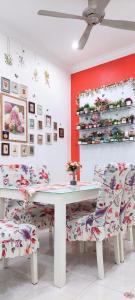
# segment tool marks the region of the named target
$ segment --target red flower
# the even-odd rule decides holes
[[[116,186],[116,190],[118,190],[122,189],[122,184],[117,184]]]
[[[98,229],[100,228],[94,227],[92,227],[92,230],[91,230],[93,234],[96,234],[98,235],[102,232]]]

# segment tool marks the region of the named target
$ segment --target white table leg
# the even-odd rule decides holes
[[[55,204],[55,217],[54,236],[54,283],[57,287],[61,287],[60,288],[64,286],[66,282],[66,204],[61,201],[57,200],[59,201]]]
[[[0,198],[0,219],[4,219],[5,215],[5,199],[4,198]]]

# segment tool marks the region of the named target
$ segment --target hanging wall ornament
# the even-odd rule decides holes
[[[36,67],[33,73],[32,80],[37,81],[38,81],[38,72]]]
[[[49,83],[50,77],[49,73],[46,69],[44,73],[45,79],[45,84],[49,86],[50,88],[50,81]]]
[[[24,64],[25,63],[24,58],[25,51],[23,48],[22,51],[18,57],[19,66],[21,66],[21,68]]]
[[[8,65],[12,66],[13,62],[13,59],[10,53],[10,40],[11,39],[7,38],[7,51],[8,52],[4,53],[5,63]]]

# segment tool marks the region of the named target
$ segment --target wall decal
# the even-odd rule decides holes
[[[35,150],[34,146],[29,146],[29,154],[30,156],[34,156]]]
[[[29,119],[29,127],[30,129],[34,129],[35,127],[35,120],[33,119]]]
[[[9,133],[9,140],[12,141],[23,142],[27,142],[27,105],[26,101],[15,97],[3,94],[1,94],[2,106],[2,130],[4,131],[8,131]]]
[[[2,139],[5,140],[9,140],[9,132],[7,131],[2,131]]]
[[[44,73],[45,78],[45,82],[50,88],[50,76],[48,71],[46,69]]]
[[[37,128],[38,130],[42,130],[43,128],[43,122],[40,120],[38,120],[37,123]]]
[[[35,139],[34,135],[35,134],[29,134],[29,143],[34,144],[34,137]]]
[[[8,52],[4,53],[5,63],[8,65],[12,66],[13,62],[13,59],[10,53],[10,40],[11,39],[7,38],[7,51]]]
[[[59,128],[59,138],[64,138],[64,128]]]
[[[57,133],[53,133],[53,139],[56,143],[57,139]]]
[[[25,63],[24,58],[25,51],[26,50],[22,49],[22,53],[18,56],[18,60],[19,66],[23,67],[24,63]]]
[[[57,131],[57,126],[58,128],[57,123],[58,122],[53,122],[53,127],[54,131]]]
[[[36,68],[33,73],[32,80],[33,80],[37,82],[38,80],[38,72]]]
[[[20,76],[19,75],[15,73],[14,75],[16,79]]]
[[[43,107],[41,105],[37,105],[37,115],[42,115],[43,113]]]

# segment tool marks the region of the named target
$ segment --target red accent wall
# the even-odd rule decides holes
[[[130,78],[135,77],[135,54],[134,54],[127,56],[98,66],[79,72],[75,73],[71,75],[71,159],[76,161],[80,161],[80,157],[78,141],[78,136],[79,134],[76,129],[76,125],[78,122],[78,117],[76,114],[77,104],[76,100],[78,95],[83,91],[89,89],[94,89],[99,87],[103,85],[107,85],[116,82]]]

